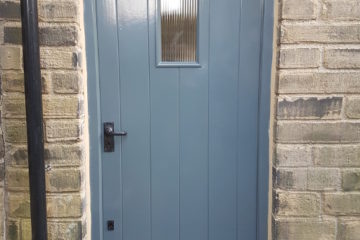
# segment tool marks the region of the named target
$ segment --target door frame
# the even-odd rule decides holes
[[[86,51],[87,85],[88,117],[89,139],[89,158],[90,202],[91,220],[91,229],[88,229],[92,239],[103,240],[102,205],[102,189],[100,180],[101,176],[102,126],[100,112],[100,94],[99,83],[100,85],[97,33],[96,0],[87,0],[83,1],[84,7],[84,20]],[[261,61],[259,69],[260,75],[259,84],[258,133],[258,140],[257,147],[258,151],[257,190],[258,197],[257,204],[257,240],[263,240],[268,239],[268,226],[272,223],[268,221],[269,212],[271,209],[269,206],[269,193],[271,190],[269,185],[270,179],[269,171],[270,163],[269,153],[270,133],[271,86],[273,46],[274,3],[273,0],[260,0],[262,5],[262,24],[260,61]]]

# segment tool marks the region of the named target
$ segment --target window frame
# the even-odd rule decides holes
[[[163,67],[170,67],[179,68],[184,67],[193,68],[197,68],[201,67],[200,60],[201,56],[200,55],[199,47],[200,37],[200,19],[201,15],[200,6],[200,0],[195,0],[198,1],[197,17],[196,40],[196,61],[191,62],[173,61],[175,62],[166,61],[162,61],[162,48],[161,27],[161,0],[156,0],[156,18],[155,16],[156,25],[155,23],[156,29],[156,35],[155,39],[156,45],[155,47],[156,51],[156,67],[162,68]]]

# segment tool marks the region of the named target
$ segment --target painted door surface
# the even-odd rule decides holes
[[[95,172],[99,177],[91,187],[98,190],[98,208],[92,206],[93,222],[93,239],[120,240],[227,240],[242,239],[246,240],[265,239],[266,226],[266,214],[259,214],[259,202],[268,200],[260,199],[259,188],[268,188],[259,183],[259,160],[260,88],[262,64],[262,50],[264,1],[260,0],[199,0],[198,10],[197,49],[198,66],[158,66],[159,22],[157,9],[160,1],[152,0],[94,0],[93,10],[96,45],[99,104],[99,153]],[[127,131],[127,136],[115,137],[115,152],[103,152],[102,122],[114,122],[116,131]],[[107,221],[114,221],[114,230],[108,230]]]

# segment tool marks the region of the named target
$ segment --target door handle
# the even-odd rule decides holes
[[[114,130],[114,123],[112,122],[105,122],[104,125],[104,152],[114,152],[114,136],[126,136],[128,132],[124,131],[116,132]]]
[[[114,136],[126,136],[127,134],[127,132],[125,131],[118,132],[114,132],[114,131],[113,127],[112,127],[108,125],[107,125],[104,130],[105,135]]]

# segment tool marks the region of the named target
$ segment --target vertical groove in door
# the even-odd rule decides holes
[[[180,118],[181,110],[180,112],[181,106],[181,91],[180,84],[181,78],[180,74],[180,70],[178,67],[177,71],[178,79],[177,83],[178,85],[178,130],[179,134],[178,139],[179,148],[178,146],[179,152],[178,160],[179,162],[178,167],[179,165],[178,174],[178,199],[178,228],[179,230],[178,235],[178,239],[181,240],[181,125]]]
[[[152,216],[152,164],[152,140],[151,142],[152,136],[152,124],[151,103],[151,81],[150,83],[151,77],[151,69],[150,50],[151,46],[150,45],[150,39],[149,34],[150,36],[149,28],[150,30],[149,24],[151,20],[149,16],[149,10],[150,12],[149,5],[149,0],[147,0],[146,3],[147,26],[147,38],[148,50],[147,54],[148,60],[148,90],[149,118],[149,170],[149,194],[150,194],[149,198],[150,204],[149,202],[150,208],[150,240],[152,240],[153,233],[152,232],[153,227]]]
[[[238,40],[239,38],[238,57],[238,74],[237,93],[238,91],[237,98],[237,141],[236,141],[239,146],[239,142],[240,134],[239,129],[240,129],[239,125],[241,122],[240,118],[241,119],[239,106],[240,96],[240,73],[240,59],[241,39],[241,22],[242,8],[242,4],[243,0],[240,0],[239,13],[240,13],[238,21],[239,21]],[[238,192],[239,186],[239,177],[240,159],[239,161],[241,154],[240,148],[238,148],[237,155],[237,163],[236,170],[237,168],[236,179],[236,187],[237,191],[236,196],[236,226],[240,225],[239,224],[239,217],[240,219],[239,212],[239,202],[241,198],[239,191]],[[240,236],[239,228],[237,228],[236,235],[236,240],[239,240],[241,235]]]

